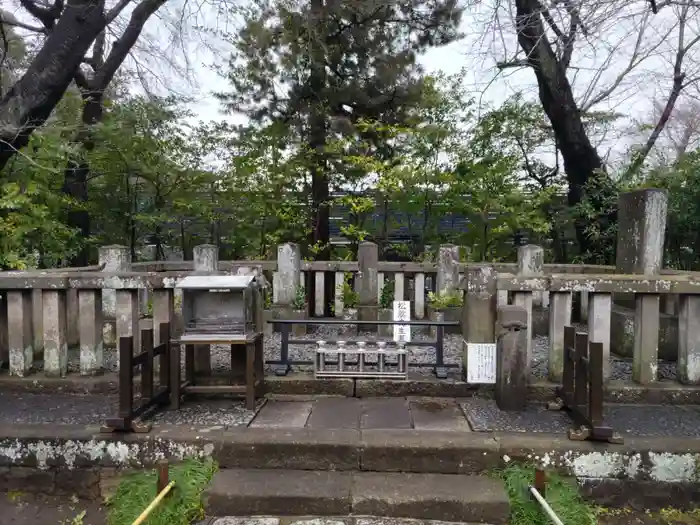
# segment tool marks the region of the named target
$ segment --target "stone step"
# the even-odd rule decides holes
[[[507,525],[510,505],[505,490],[499,481],[483,476],[431,474],[356,472],[283,470],[225,469],[218,471],[204,495],[206,513],[211,516],[334,516],[353,515],[479,523],[488,523],[492,525]]]
[[[213,435],[214,456],[222,469],[268,469],[403,472],[446,474],[480,474],[502,464],[502,453],[513,455],[523,437],[519,436],[503,447],[488,433],[403,430],[314,429],[310,428],[289,429],[247,428],[225,433],[225,438],[217,439]],[[206,439],[208,435],[198,434],[196,440]]]

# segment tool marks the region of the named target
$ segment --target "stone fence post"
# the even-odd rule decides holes
[[[218,246],[209,244],[204,244],[193,247],[194,275],[214,275],[218,273]],[[207,375],[211,374],[211,345],[195,345],[195,373]],[[182,301],[179,303],[181,308]]]
[[[472,343],[491,343],[495,341],[494,329],[496,321],[496,273],[493,266],[478,267],[468,268],[460,284],[460,288],[465,292],[461,318],[462,332],[465,342]]]
[[[468,363],[468,343],[494,343],[495,339],[494,331],[496,320],[496,305],[497,301],[496,280],[496,272],[492,265],[467,269],[459,287],[464,291],[464,299],[460,319],[463,339],[462,356],[462,365],[463,374],[466,374]]]
[[[439,246],[437,267],[436,292],[438,294],[455,291],[458,287],[459,283],[459,247],[453,244],[446,244]]]
[[[643,189],[621,194],[618,201],[618,233],[616,257],[616,273],[647,275],[659,274],[663,267],[663,251],[668,202],[667,193],[659,189]],[[660,294],[635,294],[634,303],[633,380],[641,384],[649,384],[657,381],[660,320]],[[625,315],[612,310],[607,325],[607,331],[624,323],[621,317]],[[609,378],[610,370],[609,359],[610,347],[604,348],[605,362],[605,379]],[[620,294],[615,294],[615,302],[629,304],[633,298]]]
[[[529,277],[540,277],[544,275],[544,252],[543,248],[537,245],[528,244],[518,248],[517,257],[517,271],[518,275]],[[533,307],[547,306],[543,304],[543,296],[544,292],[533,292]]]
[[[358,295],[358,320],[363,321],[376,321],[378,317],[378,283],[379,279],[378,274],[378,245],[372,242],[361,242],[358,248],[358,272],[356,276],[355,285]],[[365,326],[362,330],[372,330],[372,326]]]
[[[498,312],[497,331],[498,335],[496,356],[497,364],[495,398],[499,409],[510,411],[522,411],[526,405],[529,371],[527,353],[527,323],[528,315],[526,309],[520,306],[507,305],[499,308]]]
[[[131,269],[131,256],[128,247],[121,245],[109,245],[111,246],[100,247],[98,251],[98,261],[100,265],[104,264],[103,272],[110,273],[129,272]],[[117,342],[116,336],[117,298],[115,289],[103,289],[102,296],[102,306],[104,322],[103,329],[103,340],[105,345],[113,345]]]
[[[278,246],[277,255],[277,270],[273,275],[273,307],[277,316],[286,317],[291,311],[294,300],[298,289],[301,285],[301,252],[298,244],[294,243],[286,243]]]

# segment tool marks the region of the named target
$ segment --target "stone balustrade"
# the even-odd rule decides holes
[[[411,299],[414,319],[424,319],[426,312],[426,289],[458,289],[463,276],[486,273],[493,277],[497,272],[517,269],[524,262],[490,265],[465,263],[458,260],[456,246],[442,246],[438,263],[388,262],[377,260],[377,244],[361,243],[358,261],[305,262],[300,259],[298,246],[291,244],[280,245],[278,261],[218,261],[216,246],[206,245],[195,247],[195,261],[131,263],[127,247],[117,245],[100,248],[100,264],[95,266],[37,271],[0,272],[0,365],[7,363],[11,376],[29,376],[39,362],[43,360],[43,374],[50,377],[64,377],[68,370],[68,347],[79,347],[80,374],[87,376],[101,373],[104,366],[104,346],[118,345],[119,337],[134,336],[135,348],[139,348],[140,325],[147,316],[155,326],[169,322],[177,334],[179,318],[176,283],[189,274],[234,273],[245,267],[255,267],[272,275],[274,306],[283,310],[290,309],[298,286],[303,286],[308,272],[314,277],[316,285],[311,312],[321,315],[326,272],[332,272],[335,284],[335,316],[343,315],[342,285],[347,273],[355,274],[355,286],[366,320],[375,319],[379,299],[385,279],[394,279],[394,300]],[[562,272],[611,271],[611,267],[571,265],[543,265],[540,273],[554,270]],[[474,309],[473,323],[489,334],[493,333],[492,322],[481,323],[476,302],[472,302]],[[201,348],[196,366],[199,372],[207,372],[208,352]],[[159,345],[159,331],[155,331],[155,346]]]
[[[589,340],[603,344],[604,360],[604,378],[610,378],[611,330],[611,321],[613,313],[613,296],[618,295],[632,295],[634,299],[634,318],[632,379],[637,383],[647,385],[656,382],[659,357],[660,311],[660,297],[675,297],[679,298],[677,364],[677,378],[682,384],[700,385],[700,276],[695,274],[651,275],[578,275],[556,274],[538,277],[508,274],[498,274],[496,286],[498,290],[512,295],[514,304],[523,305],[528,312],[528,332],[532,335],[533,295],[548,292],[550,297],[549,318],[549,368],[550,380],[560,383],[563,366],[564,344],[564,327],[571,324],[573,295],[577,293],[587,293],[589,309],[587,319]]]

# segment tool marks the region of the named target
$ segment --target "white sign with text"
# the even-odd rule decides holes
[[[410,301],[393,301],[393,321],[411,321],[411,314]],[[411,341],[411,329],[410,325],[399,325],[395,324],[393,327],[393,338],[395,342],[402,342],[407,343]]]
[[[467,349],[467,382],[475,384],[496,384],[496,343],[466,343]]]

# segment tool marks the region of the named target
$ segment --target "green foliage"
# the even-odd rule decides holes
[[[696,150],[685,155],[673,166],[666,168],[662,167],[655,170],[650,174],[645,184],[646,187],[655,187],[667,190],[669,196],[668,201],[668,215],[665,239],[665,266],[681,270],[700,270],[700,150]]]
[[[428,300],[431,307],[436,310],[440,310],[452,307],[459,307],[463,305],[463,293],[460,291],[445,291],[440,292],[437,294],[433,292],[429,292],[428,296]]]
[[[154,510],[145,523],[149,525],[188,525],[204,518],[204,511],[201,499],[201,493],[211,480],[218,467],[210,457],[204,460],[186,460],[182,463],[170,467],[169,479],[175,483],[172,493]],[[127,475],[120,483],[115,495],[108,503],[107,525],[131,525],[156,496],[156,488],[157,472],[152,470]]]
[[[296,289],[294,298],[292,304],[292,308],[295,310],[305,310],[307,306],[306,292],[304,287],[298,286]]]
[[[590,178],[583,189],[584,195],[581,201],[574,209],[573,220],[582,221],[585,226],[585,233],[598,249],[593,253],[588,252],[579,254],[576,262],[596,264],[614,264],[618,229],[617,224],[617,205],[619,193],[628,189],[614,182],[605,174],[598,174],[597,176]]]
[[[379,307],[384,309],[388,309],[392,308],[393,303],[394,299],[395,289],[395,281],[392,279],[387,279],[386,276],[380,293]]]
[[[343,306],[346,308],[354,308],[358,305],[359,301],[359,294],[355,291],[351,282],[352,274],[347,273],[349,274],[345,274],[343,284],[339,286],[339,290],[343,301]]]
[[[535,469],[531,467],[525,467],[517,465],[511,465],[493,474],[503,481],[510,500],[511,512],[509,523],[513,525],[549,525],[551,522],[549,518],[541,509],[538,503],[529,497],[528,486],[534,483]],[[597,523],[594,510],[586,504],[579,494],[578,489],[574,481],[565,479],[554,473],[548,473],[546,500],[563,523],[567,525],[593,525]]]

